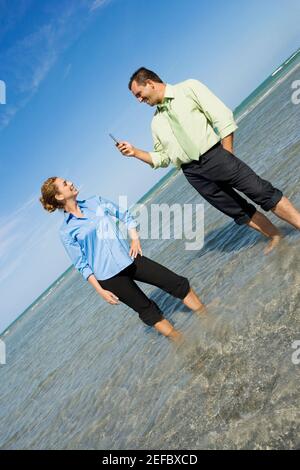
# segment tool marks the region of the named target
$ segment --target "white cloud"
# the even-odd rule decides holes
[[[73,65],[69,63],[65,68],[62,79],[65,80],[68,76],[71,70],[72,66]]]
[[[0,284],[1,284],[8,278],[15,273],[16,269],[20,266],[21,258],[17,257],[15,259],[10,262],[8,266],[5,266],[5,268],[0,269]]]
[[[96,0],[92,2],[89,0],[77,0],[74,2],[64,2],[59,10],[54,12],[50,15],[45,16],[47,22],[38,26],[37,28],[16,42],[10,47],[0,52],[1,74],[6,77],[7,93],[7,104],[2,106],[0,121],[0,129],[8,125],[11,120],[18,110],[24,107],[36,92],[61,54],[74,42],[87,26],[91,18],[90,12],[98,9],[108,3],[110,0]],[[67,76],[70,72],[71,67],[69,64],[64,75]]]
[[[110,0],[94,0],[90,8],[90,11],[93,11],[98,9],[102,7],[107,4]]]
[[[24,219],[29,213],[29,212],[33,207],[38,205],[38,195],[31,195],[27,200],[16,209],[8,216],[5,217],[1,216],[0,219],[0,246],[7,237],[12,235],[15,231],[21,219]]]
[[[18,111],[19,107],[11,105],[6,105],[5,108],[5,112],[3,112],[0,116],[0,128],[3,128],[7,126],[13,117],[16,113]]]
[[[1,260],[0,275],[0,281],[3,281],[14,273],[17,268],[19,267],[26,256],[35,249],[38,244],[43,243],[44,239],[54,232],[57,226],[57,221],[52,217],[44,219],[40,217],[34,217],[34,214],[39,204],[38,199],[38,195],[31,195],[26,201],[7,217],[0,217],[0,256]]]

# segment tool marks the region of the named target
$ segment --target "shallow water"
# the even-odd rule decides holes
[[[122,304],[114,307],[105,304],[75,270],[70,271],[49,294],[15,323],[6,337],[7,364],[0,367],[1,394],[0,403],[0,449],[107,449],[300,448],[299,366],[292,362],[292,343],[300,338],[300,233],[280,221],[276,222],[286,236],[280,247],[268,256],[262,254],[267,242],[255,232],[239,226],[205,203],[205,244],[200,251],[188,251],[184,249],[185,240],[143,240],[144,255],[156,260],[188,278],[205,303],[210,304],[211,321],[207,323],[191,313],[180,302],[154,287],[139,283],[145,292],[159,304],[167,318],[185,334],[183,345],[175,345],[139,321],[137,314]],[[235,138],[235,154],[253,167],[260,175],[279,187],[300,207],[299,180],[300,141],[299,137],[300,105],[291,104],[291,82],[299,78],[299,66],[269,94],[241,120]],[[202,199],[180,173],[155,192],[147,203],[202,203]]]

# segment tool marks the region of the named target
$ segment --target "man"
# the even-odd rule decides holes
[[[237,127],[231,110],[201,82],[191,79],[172,85],[164,83],[156,73],[141,66],[130,78],[129,89],[138,100],[152,106],[157,106],[152,122],[152,131],[154,143],[154,152],[146,152],[125,141],[119,142],[117,146],[124,156],[134,157],[147,163],[153,168],[166,167],[172,162],[177,168],[181,168],[188,181],[210,204],[232,218],[238,225],[245,224],[271,239],[264,253],[269,253],[279,242],[282,236],[279,231],[264,214],[256,210],[255,206],[247,202],[235,189],[243,193],[266,211],[270,211],[300,230],[300,213],[282,193],[279,189],[273,187],[271,183],[261,178],[247,165],[233,154],[233,134]]]

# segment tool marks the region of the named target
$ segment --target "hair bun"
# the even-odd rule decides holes
[[[57,200],[56,196],[59,192],[55,184],[57,177],[55,176],[52,177],[48,178],[43,184],[41,188],[41,196],[39,199],[44,209],[49,212],[53,212],[57,209],[62,209],[65,207],[64,206],[63,202]]]
[[[58,208],[54,206],[48,202],[47,203],[43,197],[42,195],[39,199],[39,200],[41,203],[44,209],[49,212],[53,212]]]

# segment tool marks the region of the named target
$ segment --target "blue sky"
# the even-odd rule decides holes
[[[82,188],[81,197],[99,193],[117,202],[119,195],[127,195],[130,206],[166,173],[168,169],[154,170],[134,159],[126,159],[117,152],[108,136],[109,132],[142,148],[151,150],[150,120],[154,110],[135,101],[127,88],[128,79],[133,71],[142,65],[154,70],[167,82],[174,83],[189,78],[196,78],[207,84],[229,107],[234,108],[282,62],[299,47],[299,20],[300,6],[298,0],[229,1],[187,0],[14,0],[0,0],[0,79],[6,83],[6,104],[0,104],[0,143],[1,197],[3,204],[0,216],[0,292],[1,300],[0,333],[71,264],[57,236],[62,217],[60,213],[46,214],[38,201],[41,183],[49,176],[57,175],[69,178]]]

